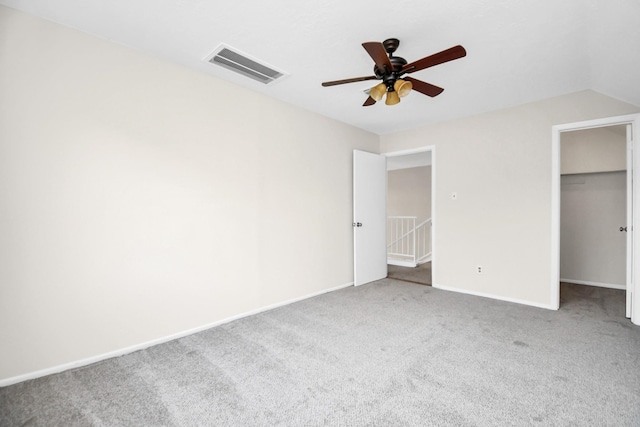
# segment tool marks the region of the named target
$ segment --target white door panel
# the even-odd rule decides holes
[[[354,217],[353,221],[354,237],[354,284],[357,286],[387,277],[386,242],[386,157],[371,153],[354,150],[354,189]]]

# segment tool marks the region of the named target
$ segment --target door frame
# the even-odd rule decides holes
[[[431,264],[432,284],[435,288],[435,272],[437,267],[436,260],[436,228],[436,199],[435,195],[436,187],[436,147],[432,145],[408,149],[381,153],[381,155],[388,157],[395,157],[425,152],[431,152],[431,217],[432,221],[431,226],[431,245],[432,257]]]
[[[640,127],[640,114],[631,114],[552,126],[552,160],[551,181],[552,185],[551,216],[551,262],[550,305],[553,309],[559,309],[560,303],[560,241],[561,161],[560,157],[561,133],[570,131],[581,130],[620,125],[628,125],[631,129],[631,138],[627,134],[627,140],[631,139],[631,159],[629,156],[629,147],[627,147],[627,165],[631,168],[627,172],[635,184],[632,188],[631,225],[640,223],[640,167],[633,165],[640,165],[640,141],[635,137]],[[635,292],[634,272],[640,271],[640,257],[633,254],[640,254],[640,239],[635,239],[632,227],[631,232],[631,254],[627,253],[627,260],[632,260],[627,266],[627,271],[631,273],[627,280],[631,290],[631,321],[635,324],[640,325],[640,292]]]

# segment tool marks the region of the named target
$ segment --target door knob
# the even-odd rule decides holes
[[[362,227],[362,223],[358,222],[357,223],[353,223],[353,226],[356,227]]]
[[[627,232],[627,227],[620,227],[619,230],[621,232]]]

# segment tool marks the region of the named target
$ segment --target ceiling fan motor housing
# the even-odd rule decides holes
[[[392,66],[392,70],[387,70],[386,67],[380,68],[376,65],[374,68],[374,74],[386,84],[389,89],[389,91],[393,91],[393,86],[396,80],[403,74],[401,71],[403,67],[407,64],[407,61],[403,58],[395,56],[390,56],[389,59]]]
[[[393,54],[397,49],[400,43],[399,39],[395,38],[390,38],[385,40],[382,44],[389,57],[392,68],[390,71],[386,67],[381,68],[376,65],[374,67],[374,73],[376,77],[382,80],[387,87],[387,91],[391,92],[394,91],[394,85],[397,79],[403,74],[401,71],[403,67],[408,63],[404,58],[393,56]]]

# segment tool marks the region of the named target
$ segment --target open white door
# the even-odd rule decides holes
[[[354,150],[353,184],[354,216],[353,222],[354,236],[354,285],[357,286],[387,277],[386,242],[386,157],[371,153]]]

